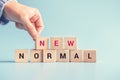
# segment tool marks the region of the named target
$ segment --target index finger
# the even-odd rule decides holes
[[[35,14],[37,18],[34,23],[37,31],[39,35],[41,33],[44,27],[44,25],[42,17],[39,11],[37,10],[39,9],[36,9]]]
[[[29,34],[30,34],[34,41],[36,40],[38,36],[39,36],[37,30],[36,32],[35,26],[31,23],[29,19],[27,19],[26,21],[25,19],[24,25],[26,28]]]
[[[40,33],[42,32],[44,28],[43,21],[41,17],[39,17],[35,22],[35,26],[38,33],[38,34],[42,34]]]

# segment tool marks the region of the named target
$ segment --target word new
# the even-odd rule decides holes
[[[31,49],[30,52],[30,62],[96,62],[96,50],[88,49],[90,50],[83,50],[77,49],[77,38],[75,37],[65,37],[64,39],[61,37],[51,37],[50,40],[50,49],[48,48],[49,44],[47,43],[49,43],[49,39],[44,37],[40,38],[42,37],[40,37],[36,40],[35,49]],[[29,54],[28,50],[21,49],[17,49],[15,52],[15,61],[18,62],[28,62],[28,52]]]

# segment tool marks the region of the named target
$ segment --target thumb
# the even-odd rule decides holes
[[[34,24],[31,23],[29,19],[28,19],[26,20],[25,20],[23,24],[26,28],[26,29],[33,39],[35,41],[39,35],[37,32],[35,27]]]

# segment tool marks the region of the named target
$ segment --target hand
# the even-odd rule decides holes
[[[44,26],[43,23],[41,16],[38,10],[37,9],[26,6],[14,1],[11,1],[7,3],[4,8],[4,14],[7,19],[15,22],[16,26],[17,27],[21,29],[27,30],[29,34],[30,34],[34,41],[35,40],[36,40],[39,35],[42,31]]]

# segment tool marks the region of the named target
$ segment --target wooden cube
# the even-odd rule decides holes
[[[70,50],[70,62],[82,62],[82,50]]]
[[[35,49],[48,49],[48,38],[44,37],[38,37],[35,44]]]
[[[28,62],[28,50],[22,50],[19,49],[15,50],[15,62]]]
[[[56,50],[43,50],[43,62],[56,62]]]
[[[65,37],[64,40],[64,45],[65,49],[77,49],[77,38],[75,37]]]
[[[57,62],[69,62],[69,50],[57,50]]]
[[[96,62],[96,50],[84,50],[84,62]]]
[[[30,50],[30,61],[33,62],[42,62],[43,60],[43,50]]]
[[[51,37],[50,40],[50,48],[53,49],[63,49],[63,38],[61,37]]]

